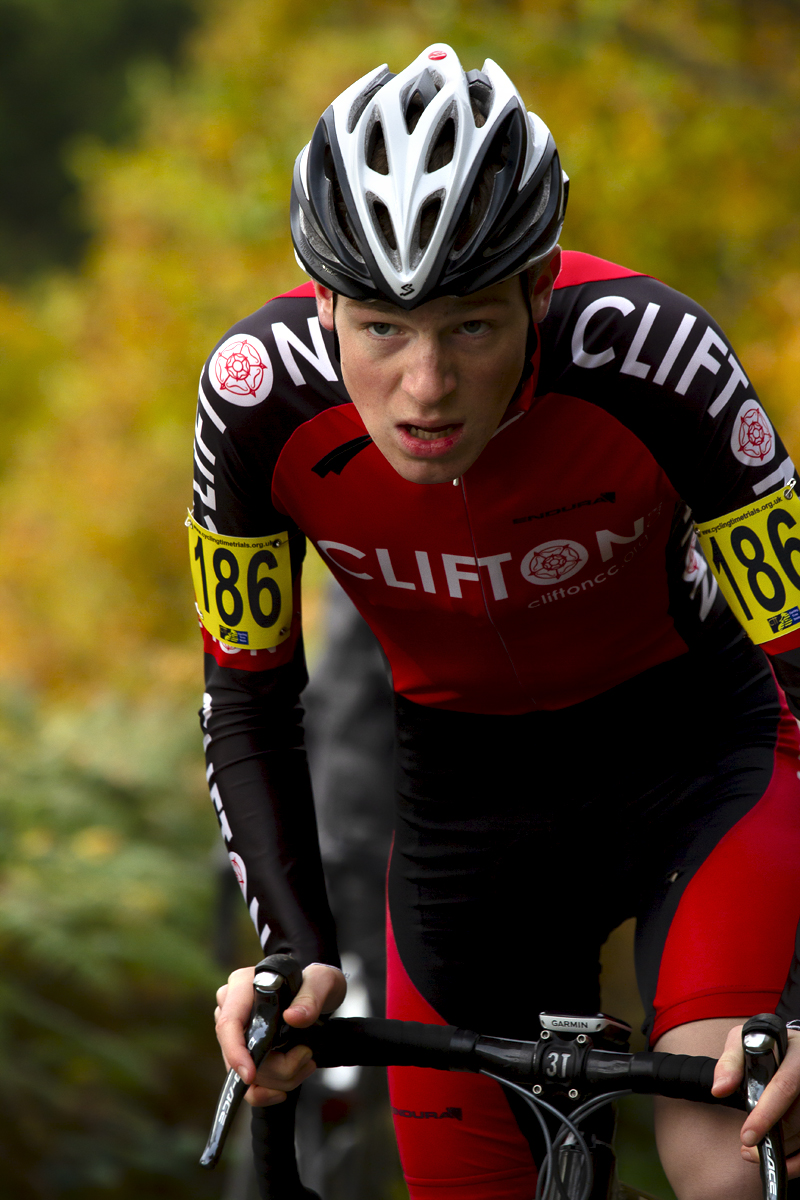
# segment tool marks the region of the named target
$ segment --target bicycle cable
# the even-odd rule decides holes
[[[577,1126],[584,1120],[598,1111],[606,1105],[633,1093],[629,1089],[607,1093],[589,1100],[572,1112],[571,1117],[573,1124]],[[565,1127],[566,1123],[562,1121],[562,1126],[553,1138],[552,1152],[556,1162],[558,1153],[570,1131]],[[536,1200],[541,1200],[537,1192]],[[544,1194],[544,1187],[541,1193]]]
[[[540,1109],[546,1111],[571,1133],[582,1156],[586,1170],[586,1178],[583,1191],[578,1200],[589,1200],[593,1179],[593,1169],[590,1151],[583,1136],[572,1119],[567,1117],[552,1105],[531,1093],[521,1086],[491,1072],[482,1069],[479,1073],[493,1079],[504,1087],[510,1088],[520,1095],[533,1110],[542,1129],[546,1146],[546,1153],[538,1179],[534,1200],[542,1200],[551,1173],[562,1200],[572,1200],[567,1194],[559,1175],[553,1153],[554,1146]]]

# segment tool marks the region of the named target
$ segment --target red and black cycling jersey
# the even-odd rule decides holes
[[[196,431],[195,518],[217,533],[253,538],[288,532],[295,582],[310,537],[378,637],[390,663],[395,691],[419,705],[469,713],[518,714],[579,704],[713,639],[726,605],[694,542],[692,520],[703,522],[741,509],[791,480],[794,467],[722,332],[700,306],[656,280],[586,255],[567,252],[548,316],[538,327],[530,372],[486,449],[457,483],[419,486],[402,480],[371,441],[342,383],[332,337],[320,327],[310,284],[272,301],[226,333],[202,373]],[[305,682],[297,587],[292,635],[271,651],[232,647],[204,632],[207,655],[206,729],[212,797],[254,921],[269,949],[290,948],[304,961],[333,959],[335,947],[315,842],[313,810],[301,746],[298,699]],[[786,673],[799,635],[790,633],[770,644],[770,653],[788,653]]]

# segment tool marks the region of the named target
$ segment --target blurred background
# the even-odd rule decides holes
[[[211,990],[220,980],[215,822],[205,789],[196,713],[202,688],[183,522],[191,494],[189,457],[198,373],[209,349],[232,322],[301,280],[286,227],[291,164],[326,104],[355,78],[384,61],[399,70],[432,40],[450,41],[468,67],[496,58],[553,131],[573,185],[564,243],[655,275],[702,302],[724,327],[794,454],[800,452],[800,412],[794,400],[800,355],[800,5],[797,0],[408,0],[0,0],[0,607],[4,628],[0,684],[0,1149],[0,1196],[22,1200],[222,1197],[223,1178],[203,1175],[194,1166],[221,1077],[210,1024]],[[638,1022],[627,927],[606,948],[607,1009]],[[668,1198],[645,1144],[647,1113],[637,1108],[625,1116],[622,1151],[626,1176]],[[324,650],[326,592],[323,569],[312,560],[304,593],[312,663]],[[252,961],[259,951],[242,907],[230,960]]]

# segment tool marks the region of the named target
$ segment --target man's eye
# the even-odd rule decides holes
[[[471,320],[463,323],[461,327],[466,334],[473,335],[485,332],[488,328],[486,321],[476,320]]]
[[[380,322],[369,324],[369,331],[376,336],[382,338],[388,337],[397,332],[397,326],[388,323]]]

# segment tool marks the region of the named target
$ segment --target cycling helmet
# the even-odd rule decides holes
[[[455,52],[445,44],[433,44],[397,76],[380,66],[347,89],[327,109],[295,164],[291,202],[291,229],[298,262],[315,281],[354,300],[382,299],[409,310],[439,296],[471,293],[519,273],[546,258],[556,246],[564,218],[568,186],[552,136],[541,118],[527,112],[518,91],[504,71],[488,58],[481,71],[464,72]]]

